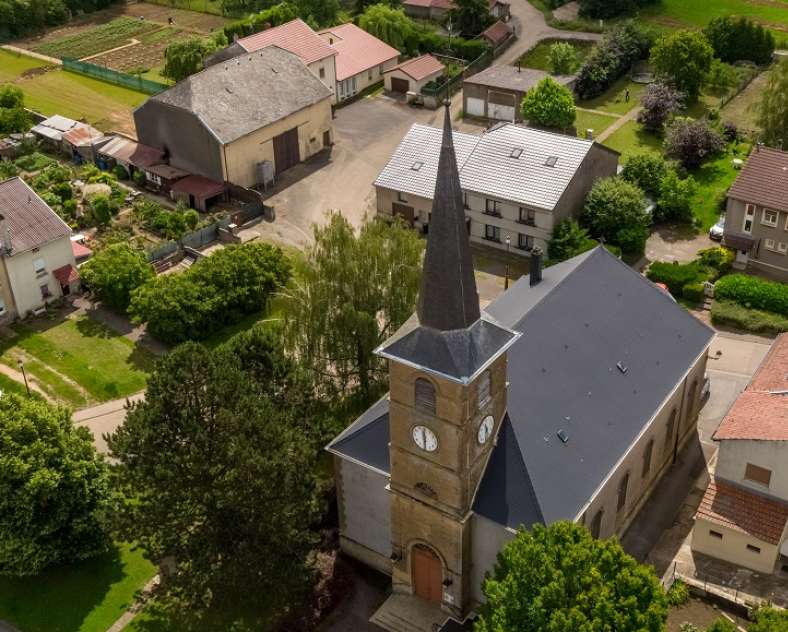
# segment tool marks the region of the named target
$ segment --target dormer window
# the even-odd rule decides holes
[[[435,389],[432,383],[423,378],[417,378],[414,387],[415,408],[434,415],[436,411],[436,402]]]

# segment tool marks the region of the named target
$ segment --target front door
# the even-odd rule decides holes
[[[297,127],[289,130],[273,139],[275,164],[276,173],[280,174],[286,170],[300,162],[300,157],[298,131]]]
[[[413,547],[411,554],[412,577],[414,592],[418,597],[437,604],[441,604],[442,596],[442,568],[441,561],[434,552],[425,547],[417,545]]]

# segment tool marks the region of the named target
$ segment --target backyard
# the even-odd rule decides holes
[[[141,550],[126,544],[120,544],[101,556],[75,564],[50,569],[37,576],[18,579],[0,578],[0,620],[6,620],[25,632],[105,632],[133,603],[135,595],[155,573],[155,567],[144,558]]]
[[[582,63],[588,55],[595,44],[594,42],[578,40],[566,40],[546,39],[541,41],[535,46],[525,53],[517,62],[524,67],[532,68],[545,71],[552,71],[549,61],[549,51],[551,46],[557,42],[564,42],[571,45],[577,54],[578,63]]]

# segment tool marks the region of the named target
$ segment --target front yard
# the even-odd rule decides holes
[[[76,564],[53,568],[37,576],[22,579],[0,578],[0,620],[6,620],[25,632],[105,632],[133,603],[135,595],[156,572],[155,567],[143,557],[142,551],[127,544],[120,544],[102,556]]]

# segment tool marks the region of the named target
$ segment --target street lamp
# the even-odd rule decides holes
[[[18,359],[18,365],[22,373],[28,397],[31,395],[29,386],[24,367],[24,365],[22,358]]]
[[[509,282],[509,275],[510,271],[509,264],[509,258],[511,241],[511,237],[507,234],[505,239],[506,247],[506,258],[505,281],[505,290],[508,290]]]

